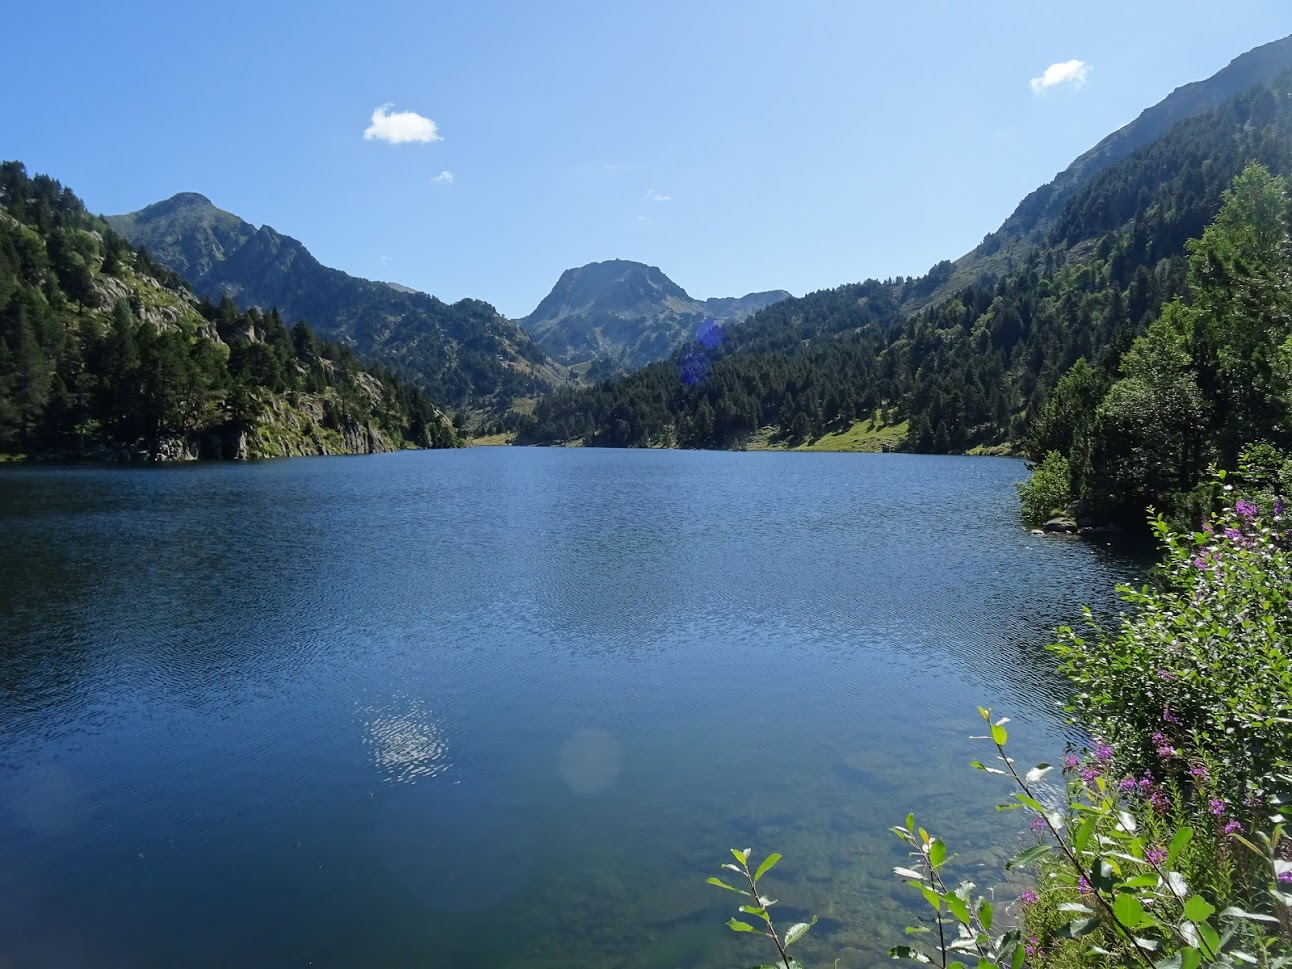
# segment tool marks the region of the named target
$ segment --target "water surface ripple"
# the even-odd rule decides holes
[[[998,790],[968,768],[976,704],[991,704],[1015,717],[1020,756],[1053,757],[1064,741],[1060,684],[1042,647],[1053,624],[1077,619],[1082,602],[1109,609],[1112,583],[1135,576],[1137,563],[1094,545],[1028,535],[1017,527],[1012,486],[1023,466],[994,458],[485,449],[157,469],[21,468],[0,471],[0,617],[0,965],[31,967],[624,967],[705,969],[758,962],[765,953],[726,932],[727,898],[703,884],[732,845],[785,853],[773,887],[791,910],[822,915],[804,960],[874,966],[918,907],[886,873],[903,859],[887,828],[911,809],[952,833],[967,870],[984,884],[1018,841],[1017,818],[992,813]]]

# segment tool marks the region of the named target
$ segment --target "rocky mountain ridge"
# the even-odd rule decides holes
[[[668,356],[679,346],[694,338],[706,319],[725,325],[737,324],[756,311],[790,296],[783,290],[748,294],[742,297],[695,299],[659,269],[635,261],[614,259],[566,270],[533,312],[518,322],[548,354],[570,366],[601,360],[617,363],[622,369],[631,370]]]
[[[228,295],[241,307],[276,308],[287,320],[308,319],[323,337],[344,343],[364,360],[379,360],[418,384],[439,406],[506,409],[515,399],[537,395],[564,381],[565,375],[524,332],[483,301],[466,299],[450,304],[407,287],[363,279],[322,265],[301,242],[266,225],[258,227],[216,206],[203,195],[187,191],[129,214],[106,217],[107,224],[132,243],[145,248],[153,260],[187,280],[196,293],[217,302]]]

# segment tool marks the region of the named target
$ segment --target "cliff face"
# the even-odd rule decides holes
[[[276,400],[262,415],[260,421],[245,436],[241,457],[254,458],[382,453],[396,451],[407,445],[394,441],[371,420],[344,419],[337,428],[325,427],[326,411],[325,399],[317,395],[301,394],[292,399]]]

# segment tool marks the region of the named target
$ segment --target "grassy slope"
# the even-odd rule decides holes
[[[858,421],[846,429],[830,432],[815,440],[791,447],[781,438],[775,435],[771,427],[764,427],[745,443],[745,450],[790,450],[799,451],[875,453],[900,449],[907,435],[908,421],[895,424],[883,424],[873,414],[870,418]]]
[[[474,446],[503,446],[510,445],[515,437],[515,432],[504,432],[500,433],[480,436],[472,438],[471,443]]]
[[[874,452],[899,449],[907,436],[908,422],[904,420],[898,424],[882,425],[872,419],[855,423],[845,430],[828,433],[815,441],[798,446],[793,450],[809,451]]]

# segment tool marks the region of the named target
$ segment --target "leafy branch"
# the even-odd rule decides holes
[[[765,926],[760,930],[750,923],[733,917],[726,924],[733,931],[739,933],[761,933],[773,942],[785,969],[802,969],[801,965],[789,955],[788,948],[802,938],[817,920],[815,915],[810,922],[794,923],[782,936],[777,933],[769,910],[778,902],[762,894],[757,884],[763,877],[783,856],[776,853],[769,854],[756,869],[751,869],[749,863],[751,849],[734,849],[730,850],[736,860],[735,864],[727,863],[721,867],[735,872],[743,877],[748,886],[748,891],[729,884],[716,876],[707,879],[707,883],[748,898],[753,901],[740,905],[739,912],[759,918]],[[775,969],[765,966],[757,969]]]

